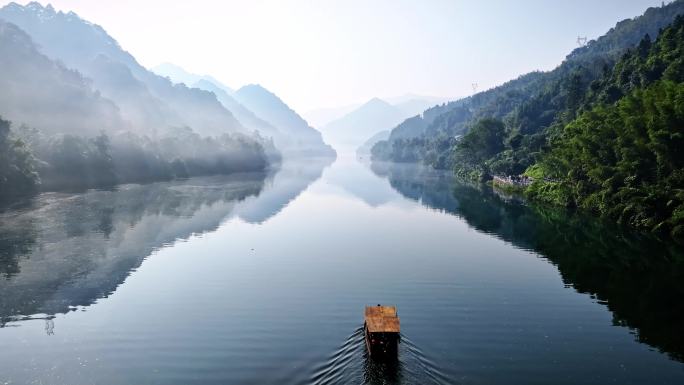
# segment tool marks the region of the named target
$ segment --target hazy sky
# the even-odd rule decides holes
[[[291,0],[204,0],[182,1],[156,0],[53,0],[52,5],[59,10],[72,10],[84,18],[102,26],[145,66],[152,67],[163,62],[171,62],[199,74],[210,74],[234,88],[250,83],[259,83],[275,92],[294,108],[303,111],[319,107],[339,106],[364,101],[374,96],[397,96],[409,93],[439,96],[460,96],[472,93],[471,84],[476,82],[485,89],[535,69],[547,70],[556,66],[576,45],[577,36],[599,37],[620,20],[641,14],[649,6],[659,6],[662,1],[642,0],[470,0]]]

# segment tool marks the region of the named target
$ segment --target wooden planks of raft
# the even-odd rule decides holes
[[[365,309],[365,324],[368,333],[400,333],[400,322],[397,313],[396,306],[379,306],[367,306]]]

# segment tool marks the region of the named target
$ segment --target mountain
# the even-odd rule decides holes
[[[96,88],[101,88],[102,95],[121,105],[130,115],[133,124],[140,128],[152,123],[161,130],[169,126],[188,126],[202,135],[215,136],[230,132],[247,132],[228,110],[223,107],[212,93],[181,85],[175,85],[169,80],[153,73],[143,67],[110,36],[101,27],[85,21],[73,12],[57,12],[49,5],[44,7],[35,1],[23,6],[11,3],[0,9],[0,18],[15,24],[30,35],[44,54],[53,59],[61,61],[66,67],[77,70],[92,80]],[[144,103],[132,102],[132,98],[144,98]],[[135,91],[145,88],[142,92]]]
[[[135,77],[127,66],[104,55],[97,55],[88,67],[87,71],[92,79],[97,79],[92,83],[97,89],[109,98],[115,101],[121,112],[131,124],[136,132],[151,135],[162,133],[169,127],[185,125],[183,119],[169,104],[152,94],[147,86]]]
[[[382,98],[380,99],[392,105],[400,110],[407,116],[413,116],[418,114],[430,107],[437,104],[444,103],[446,99],[442,98],[416,95],[412,94],[408,94],[400,97]],[[352,104],[348,106],[320,108],[308,111],[303,114],[304,118],[316,128],[323,128],[330,123],[344,117],[362,106],[362,104]]]
[[[265,170],[270,163],[280,158],[271,143],[248,133],[217,100],[213,93],[196,89],[190,92],[186,86],[175,87],[167,80],[143,71],[148,80],[160,80],[157,93],[135,74],[141,67],[132,67],[103,53],[126,55],[119,48],[88,46],[87,32],[83,31],[74,39],[84,38],[83,47],[72,47],[77,54],[70,56],[89,76],[67,66],[44,53],[63,51],[45,44],[70,45],[66,42],[47,39],[48,30],[54,29],[54,35],[64,34],[63,28],[83,29],[94,33],[90,37],[101,43],[107,36],[98,33],[99,29],[70,14],[56,13],[53,8],[32,3],[24,7],[12,4],[0,9],[0,14],[11,16],[40,31],[49,42],[38,45],[30,35],[15,24],[0,19],[0,145],[4,150],[0,167],[0,200],[21,198],[41,190],[46,191],[108,187],[121,183],[144,182],[194,176]],[[198,115],[192,119],[193,129],[187,126],[185,116]]]
[[[655,38],[660,30],[672,23],[677,15],[684,12],[684,1],[678,0],[661,7],[649,8],[642,16],[620,22],[603,36],[571,52],[562,64],[552,71],[529,73],[498,87],[424,111],[423,122],[412,122],[411,126],[414,130],[404,128],[397,132],[393,131],[388,140],[380,142],[373,148],[373,156],[377,159],[389,160],[420,161],[439,168],[453,168],[455,159],[452,155],[456,137],[464,135],[481,118],[495,118],[508,122],[506,129],[509,138],[515,137],[514,144],[524,143],[525,153],[514,151],[499,165],[514,172],[519,172],[532,164],[536,153],[546,140],[544,132],[554,121],[556,111],[560,110],[562,104],[573,102],[574,82],[582,89],[603,74],[605,68],[611,68],[626,50],[636,45],[647,34]],[[546,94],[550,97],[537,98],[541,94]]]
[[[218,99],[238,120],[242,125],[249,129],[257,131],[263,135],[269,137],[276,137],[281,134],[277,129],[267,122],[257,117],[254,113],[243,106],[228,93],[225,88],[212,81],[205,79],[201,79],[192,85],[192,87],[200,89],[214,93]]]
[[[404,114],[401,110],[378,98],[373,98],[355,110],[321,128],[326,139],[340,146],[356,148],[368,138],[378,132],[395,126],[405,118]]]
[[[421,114],[424,111],[429,108],[444,102],[444,99],[436,98],[414,98],[396,102],[387,101],[400,110],[404,115],[409,117]]]
[[[110,131],[125,130],[128,126],[121,115],[118,107],[111,101],[102,97],[79,73],[71,70],[41,54],[29,35],[13,24],[0,20],[0,103],[0,115],[15,122],[38,128],[49,134],[65,132],[73,132],[88,136],[94,136],[103,130]]]
[[[288,156],[297,156],[311,154],[328,154],[332,153],[322,140],[316,139],[316,132],[312,132],[308,127],[308,123],[301,124],[301,118],[295,113],[287,119],[274,118],[278,111],[271,111],[265,112],[275,120],[284,124],[284,128],[260,116],[238,100],[241,96],[237,92],[222,84],[210,76],[202,76],[191,73],[178,66],[166,63],[158,66],[153,69],[157,74],[162,74],[175,82],[185,82],[195,88],[214,93],[223,106],[231,112],[243,126],[251,130],[257,131],[263,136],[273,140],[277,148]],[[269,91],[261,87],[260,91],[254,94],[260,93],[264,95],[257,95],[254,100],[250,100],[249,92],[243,92],[242,97],[246,97],[246,103],[253,103],[268,111],[269,106],[261,105],[257,99],[271,99],[270,104],[278,110],[291,110],[279,98]],[[304,135],[304,138],[295,138],[299,135]]]
[[[416,100],[425,101],[429,106],[438,104],[443,103],[450,98],[421,95],[412,93],[408,93],[403,95],[398,96],[386,97],[381,98],[392,105],[398,105]]]
[[[381,131],[388,130],[397,125],[407,118],[419,114],[432,104],[429,100],[409,99],[395,105],[378,98],[374,98],[353,111],[321,128],[327,140],[339,146],[356,148],[362,144],[370,137]]]
[[[212,83],[213,85],[229,95],[234,93],[234,90],[219,81],[210,75],[199,75],[191,73],[181,67],[171,63],[163,63],[149,70],[157,74],[168,78],[175,83],[183,83],[189,86],[194,85],[202,81]]]
[[[372,149],[375,144],[381,141],[385,141],[389,139],[390,133],[389,129],[375,134],[370,138],[365,141],[356,151],[359,156],[366,156],[370,154]]]
[[[325,144],[320,133],[312,127],[299,115],[274,94],[260,85],[247,85],[237,90],[232,96],[241,104],[279,130],[283,135],[279,138],[275,138],[276,144],[285,149],[292,149],[300,154],[323,155],[332,155],[336,152],[329,146]]]
[[[358,108],[361,104],[352,104],[347,106],[337,107],[329,107],[319,108],[307,111],[302,114],[305,119],[315,128],[319,128],[323,127],[329,123],[342,117]]]

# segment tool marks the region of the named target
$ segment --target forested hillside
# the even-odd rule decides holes
[[[555,123],[569,121],[572,117],[563,112],[577,108],[576,104],[594,80],[599,78],[618,61],[624,52],[637,44],[645,35],[658,36],[659,30],[670,24],[678,14],[684,13],[684,1],[678,0],[662,7],[650,8],[640,17],[620,22],[605,35],[573,51],[559,67],[549,72],[533,72],[503,85],[467,98],[428,110],[422,116],[403,123],[392,131],[389,140],[376,144],[373,149],[374,158],[380,160],[407,161],[418,161],[440,168],[458,167],[460,172],[470,174],[480,174],[484,172],[519,174],[535,162],[540,151],[547,141],[546,130]],[[456,153],[458,138],[465,134],[480,120],[486,118],[501,119],[505,124],[504,147],[488,164],[488,169],[457,164],[464,158]]]
[[[678,237],[684,236],[684,157],[678,153],[684,143],[684,18],[684,1],[676,1],[659,8],[651,8],[641,17],[620,22],[604,36],[576,50],[555,70],[547,73],[532,73],[500,87],[442,107],[449,110],[436,117],[425,116],[406,121],[394,130],[388,141],[375,144],[373,158],[400,161],[421,161],[438,168],[451,168],[462,177],[473,180],[487,180],[497,176],[517,178],[524,173],[527,178],[518,179],[531,198],[567,206],[587,209],[629,225],[650,230],[669,231]]]
[[[65,66],[82,74],[93,81],[93,86],[106,98],[117,104],[136,130],[162,129],[171,126],[188,126],[202,136],[214,136],[235,132],[248,133],[229,111],[225,109],[213,94],[183,85],[175,85],[170,81],[147,70],[111,36],[101,27],[84,20],[74,13],[57,11],[49,5],[43,6],[35,1],[23,6],[13,2],[0,9],[0,18],[16,25],[29,35],[44,55],[53,60],[62,62]]]
[[[303,118],[276,95],[259,84],[252,84],[241,87],[232,95],[238,102],[262,119],[278,129],[280,133],[272,138],[278,146],[286,151],[290,149],[297,149],[300,154],[316,156],[335,156],[335,150],[324,142],[321,133],[309,125]]]
[[[0,20],[0,102],[0,114],[8,119],[44,129],[46,133],[52,134],[66,131],[77,132],[83,135],[94,135],[103,130],[126,129],[128,125],[115,104],[110,100],[104,98],[88,84],[88,80],[80,74],[52,60],[40,52],[29,35],[13,24]]]
[[[202,175],[262,170],[279,157],[271,142],[258,136],[240,132],[239,125],[214,132],[212,128],[204,127],[209,135],[202,135],[186,125],[171,125],[179,117],[173,109],[152,94],[143,82],[133,76],[130,68],[103,55],[94,56],[90,70],[98,76],[97,84],[119,103],[104,96],[91,79],[47,56],[30,35],[14,24],[0,20],[0,136],[0,202],[23,197],[40,190],[83,188],[110,186],[119,183],[151,181]],[[23,8],[17,5],[8,6],[26,13],[45,12],[54,16],[53,10],[33,4]],[[196,90],[207,103],[222,108],[212,93]],[[187,112],[195,110],[197,100],[186,100]],[[225,116],[236,122],[227,110]]]
[[[599,80],[592,83],[579,108],[572,115],[578,116],[565,126],[557,127],[551,132],[549,147],[544,149],[540,161],[526,172],[536,180],[528,190],[528,194],[533,198],[558,204],[585,208],[633,226],[647,229],[671,231],[678,238],[684,237],[684,113],[684,17],[679,16],[671,26],[663,31],[654,43],[647,35],[637,47],[624,55],[620,61]]]

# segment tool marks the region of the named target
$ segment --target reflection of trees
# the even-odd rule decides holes
[[[376,164],[372,169],[379,175],[386,176],[394,188],[403,195],[434,209],[443,210],[464,219],[473,227],[518,246],[540,254],[557,266],[566,284],[572,285],[578,292],[591,294],[612,311],[614,324],[635,329],[638,340],[658,348],[679,361],[684,361],[684,301],[684,250],[672,243],[663,242],[646,234],[630,232],[588,216],[559,209],[507,202],[485,187],[460,184],[446,174],[410,165]]]
[[[0,277],[4,277],[8,280],[20,272],[19,262],[21,258],[25,258],[30,255],[36,242],[36,226],[33,218],[24,218],[20,216],[9,213],[4,213],[0,215]],[[0,291],[0,297],[2,296]]]
[[[247,173],[144,185],[125,185],[113,190],[90,191],[82,194],[44,194],[34,199],[28,207],[0,212],[0,275],[6,278],[0,280],[0,324],[29,315],[64,313],[77,306],[87,306],[112,293],[126,278],[155,249],[195,234],[213,231],[228,217],[237,216],[247,221],[261,222],[276,214],[317,178],[331,160],[307,160],[304,164],[287,163],[270,175],[262,173]]]
[[[40,313],[51,314],[66,312],[76,306],[88,306],[99,298],[108,296],[154,249],[191,235],[216,229],[241,200],[261,193],[266,176],[262,172],[222,177],[200,178],[177,182],[122,186],[116,191],[92,191],[81,194],[44,194],[34,200],[32,207],[13,212],[9,211],[0,216],[0,270],[7,278],[0,281],[0,323],[22,316]]]
[[[266,188],[259,195],[245,200],[236,211],[236,215],[246,222],[253,223],[262,223],[275,215],[297,197],[315,181],[320,178],[324,169],[336,159],[323,157],[321,158],[310,158],[305,160],[285,161],[280,169],[267,184]]]

